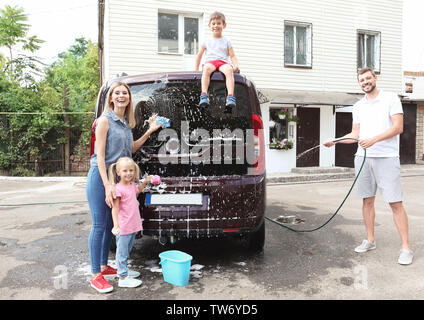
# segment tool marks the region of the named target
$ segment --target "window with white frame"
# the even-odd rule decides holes
[[[163,53],[169,53],[193,55],[197,54],[199,45],[199,38],[200,18],[192,15],[176,13],[172,13],[158,12],[158,52]]]
[[[297,22],[289,21],[284,21],[284,66],[312,67],[312,24],[308,23]]]
[[[381,37],[380,32],[370,31],[358,30],[357,35],[357,68],[360,69],[367,67],[371,68],[376,72],[380,72],[380,57]]]
[[[286,109],[269,108],[269,134],[270,140],[269,138],[270,143],[276,143],[288,138],[288,132],[287,117],[280,111],[283,110],[288,110]]]
[[[291,107],[282,106],[281,108],[269,108],[269,149],[288,150],[294,147],[293,137],[294,139],[294,129],[293,122],[295,123],[299,120],[295,114],[295,109]]]

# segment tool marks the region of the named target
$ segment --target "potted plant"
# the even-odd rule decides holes
[[[293,141],[287,139],[283,139],[280,143],[281,149],[287,150],[292,149],[294,145]]]
[[[297,115],[292,115],[292,116],[287,118],[288,123],[289,122],[292,122],[297,123],[299,121],[299,117],[298,119]]]
[[[287,150],[292,149],[294,145],[293,141],[289,140],[285,138],[285,139],[280,140],[273,138],[273,139],[272,143],[269,144],[270,148],[274,149],[283,150]]]
[[[276,113],[280,119],[284,119],[288,116],[289,112],[287,108],[283,108],[283,109],[276,112]]]

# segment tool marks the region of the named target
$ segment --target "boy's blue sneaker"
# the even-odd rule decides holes
[[[226,103],[226,107],[224,111],[224,113],[232,113],[233,108],[236,106],[236,98],[233,96],[227,96]]]
[[[201,94],[200,99],[199,106],[208,106],[209,104],[209,99],[208,94],[204,93],[205,94]]]
[[[227,96],[226,103],[226,107],[231,107],[231,108],[236,106],[236,100],[235,96],[231,95],[233,96]]]

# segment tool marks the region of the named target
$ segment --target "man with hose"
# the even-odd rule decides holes
[[[358,71],[357,77],[359,85],[365,93],[364,97],[353,106],[353,115],[352,131],[336,143],[355,143],[359,139],[357,152],[355,156],[355,169],[357,173],[364,159],[364,149],[367,150],[366,160],[357,182],[357,194],[363,201],[362,211],[367,235],[367,239],[363,241],[361,245],[355,248],[356,252],[363,253],[376,248],[374,233],[375,209],[374,204],[377,187],[379,188],[385,201],[389,203],[394,216],[394,221],[401,238],[401,250],[398,263],[404,265],[412,264],[413,255],[409,243],[408,218],[402,202],[402,189],[400,179],[399,136],[403,131],[403,111],[401,102],[396,95],[377,88],[377,78],[372,68],[365,68]],[[324,146],[329,147],[334,145],[338,139],[330,139],[324,142]]]

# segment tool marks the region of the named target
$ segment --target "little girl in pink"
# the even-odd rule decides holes
[[[135,183],[139,181],[140,172],[139,168],[135,162],[130,157],[121,157],[116,163],[111,165],[109,169],[109,178],[112,184],[115,184],[115,193],[116,197],[113,202],[112,213],[113,225],[112,233],[115,234],[117,247],[116,252],[117,273],[119,277],[118,287],[136,287],[141,285],[142,281],[134,278],[140,276],[139,272],[127,269],[128,259],[133,246],[136,233],[143,229],[139,210],[139,204],[137,200],[137,196],[153,178],[149,175],[138,187]]]

